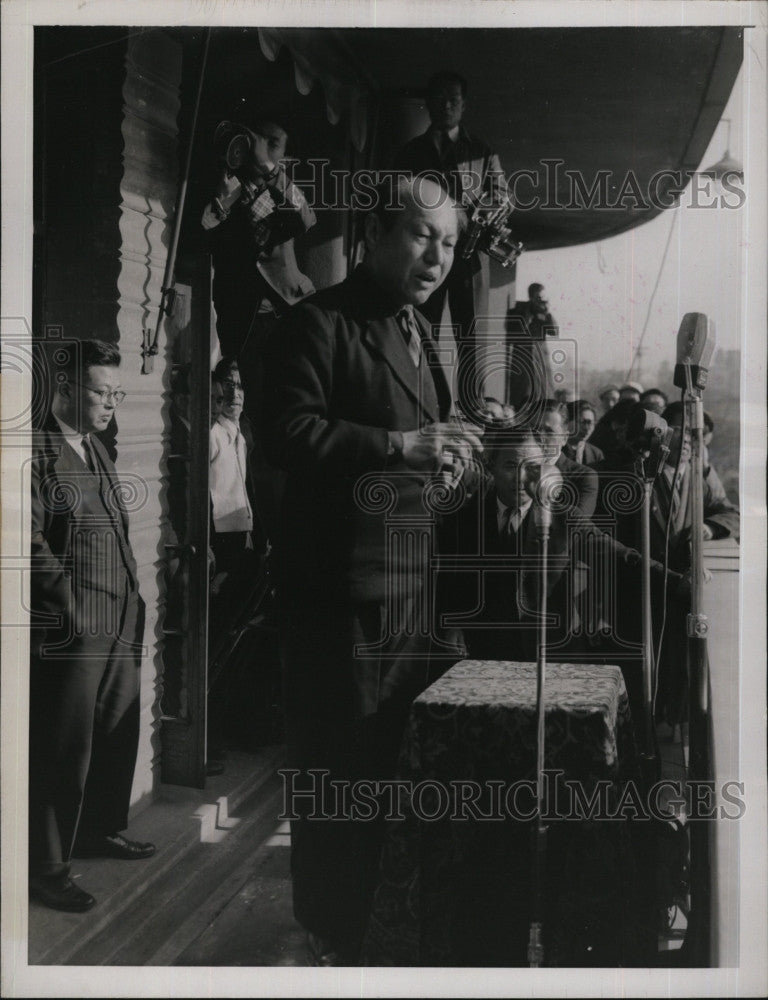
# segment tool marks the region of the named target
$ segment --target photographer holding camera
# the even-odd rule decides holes
[[[316,217],[299,188],[291,182],[284,165],[288,135],[280,125],[264,120],[249,126],[228,121],[221,121],[214,134],[214,148],[219,160],[218,179],[210,202],[204,208],[201,223],[206,232],[214,264],[213,297],[217,315],[217,330],[223,355],[238,356],[250,336],[255,339],[258,352],[285,308],[315,291],[312,282],[298,270],[292,240],[308,231],[316,223]]]
[[[543,285],[533,282],[528,288],[529,300],[516,302],[515,307],[509,310],[506,321],[507,344],[510,352],[507,390],[509,403],[516,408],[523,406],[527,401],[551,398],[555,395],[555,390],[547,340],[560,336],[558,327],[550,312]]]

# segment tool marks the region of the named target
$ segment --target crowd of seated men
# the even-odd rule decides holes
[[[627,435],[630,419],[640,407],[658,413],[659,400],[667,401],[662,391],[631,387],[640,399],[619,397],[603,417],[602,450],[593,446],[590,439],[596,423],[596,408],[584,399],[565,404],[553,399],[543,401],[534,419],[521,424],[491,396],[483,401],[490,428],[484,439],[483,474],[472,486],[470,499],[440,525],[440,554],[466,557],[465,568],[452,559],[451,570],[440,575],[438,607],[459,649],[475,659],[535,660],[536,656],[538,543],[532,508],[533,485],[546,465],[556,469],[563,482],[563,502],[553,510],[546,587],[552,624],[546,637],[551,657],[621,663],[634,712],[639,719],[641,702],[641,541],[640,504],[615,503],[618,495],[641,497],[637,456]],[[682,403],[665,404],[662,414],[672,431],[668,456],[652,490],[650,548],[654,645],[660,645],[657,716],[674,725],[684,719],[685,661],[685,620],[690,600],[690,430],[684,430]],[[715,470],[704,455],[704,539],[739,536],[739,511],[728,499]]]

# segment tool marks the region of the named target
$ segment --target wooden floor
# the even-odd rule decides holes
[[[220,808],[215,822],[202,823],[200,840],[179,850],[134,894],[129,904],[98,925],[99,907],[84,915],[54,913],[32,904],[30,911],[30,962],[43,964],[139,966],[238,967],[308,966],[304,932],[292,917],[288,825],[279,821],[282,804],[282,783],[276,769],[280,759],[280,747],[263,758],[241,755],[232,763],[241,769],[263,770],[263,776],[230,814]],[[82,872],[82,884],[102,900],[101,871],[116,879],[126,872],[136,879],[144,870],[139,863],[102,862]],[[684,925],[678,914],[670,914],[676,924],[659,938],[660,964],[667,964],[662,957],[680,947]],[[669,743],[663,753],[668,759],[665,772],[682,764],[680,743]],[[92,929],[87,939],[76,945],[67,944],[78,927]],[[175,803],[175,812],[188,812],[186,805]],[[57,933],[62,938],[59,948],[51,940]],[[215,794],[216,786],[207,792],[210,799]]]
[[[232,753],[223,776],[208,779],[205,791],[163,785],[157,800],[130,824],[129,835],[156,843],[158,853],[148,861],[74,860],[72,875],[76,882],[96,897],[97,905],[87,914],[60,913],[29,902],[28,960],[31,965],[307,965],[303,931],[294,923],[291,905],[288,832],[278,819],[282,805],[282,784],[278,773],[283,761],[283,747],[270,747],[257,754]]]

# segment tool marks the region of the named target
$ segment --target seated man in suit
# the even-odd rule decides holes
[[[565,405],[553,399],[545,399],[537,422],[545,448],[547,461],[559,470],[568,488],[572,489],[575,494],[576,503],[582,515],[588,520],[594,513],[598,497],[598,477],[592,469],[569,458],[563,450],[569,439],[567,411]]]
[[[484,456],[491,475],[481,490],[441,525],[437,604],[440,624],[454,633],[454,641],[472,658],[534,661],[537,655],[540,557],[533,498],[537,481],[550,470],[559,478],[564,490],[553,504],[547,579],[548,613],[551,617],[546,640],[552,656],[566,660],[618,662],[609,655],[618,648],[634,717],[642,719],[642,692],[637,637],[618,616],[617,596],[631,612],[632,624],[640,619],[641,556],[637,549],[620,543],[583,514],[576,496],[548,459],[549,438],[539,430],[523,425],[485,435]],[[680,571],[669,571],[667,587],[671,605],[680,614],[679,602],[690,594],[688,581]],[[595,642],[588,618],[602,614],[611,641]],[[656,558],[651,561],[652,585],[662,590],[663,566]],[[629,657],[635,647],[637,663]],[[609,595],[603,594],[607,584],[612,588]]]
[[[623,467],[627,462],[631,462],[631,455],[627,449],[626,438],[626,429],[629,417],[637,405],[635,401],[625,399],[620,401],[603,415],[598,422],[590,438],[590,444],[603,452],[603,459],[599,466],[614,469]]]
[[[714,432],[714,424],[713,419],[709,413],[705,411],[703,416],[704,420],[703,443],[703,461],[705,482],[709,488],[712,498],[719,500],[727,497],[727,493],[720,476],[715,467],[711,462],[709,449],[711,444]]]
[[[683,432],[683,407],[679,401],[669,405],[662,415],[673,432],[665,465],[655,480],[651,496],[650,525],[650,552],[652,564],[667,565],[671,573],[686,576],[691,569],[690,431]],[[656,645],[661,635],[661,622],[665,623],[659,668],[658,714],[674,725],[685,718],[685,693],[687,681],[686,613],[690,594],[682,594],[677,587],[667,589],[668,600],[671,592],[679,601],[673,606],[664,604],[664,591],[660,578],[652,581],[652,612]],[[616,486],[626,499],[633,492],[639,498],[642,488],[626,438],[627,418],[615,425],[624,448],[601,464],[599,471],[602,490],[599,508],[601,523],[610,524],[617,540],[625,545],[640,549],[642,538],[640,504],[617,503]],[[703,538],[738,537],[739,511],[724,497],[715,494],[704,480]],[[618,632],[635,642],[640,638],[640,594],[631,591],[624,594],[617,608]],[[641,404],[622,400],[615,409],[621,415],[624,407],[628,415]]]
[[[145,608],[139,595],[136,564],[128,537],[128,518],[117,473],[96,433],[105,430],[124,396],[119,377],[120,353],[115,345],[93,340],[71,345],[60,374],[50,414],[43,427],[34,432],[31,492],[30,816],[30,896],[53,909],[80,912],[92,908],[95,898],[69,878],[72,853],[131,860],[151,857],[155,846],[125,839],[121,831],[126,829],[139,735],[139,676]]]
[[[523,426],[486,436],[484,456],[492,476],[471,500],[442,524],[440,535],[441,571],[439,576],[438,603],[446,628],[461,627],[468,656],[476,659],[536,660],[539,619],[540,553],[533,498],[543,470],[548,469],[545,440],[540,432]],[[573,630],[574,603],[583,584],[583,567],[572,562],[570,550],[571,538],[566,510],[554,511],[550,531],[547,591],[552,624],[548,631],[548,643],[563,642]]]
[[[587,400],[579,400],[569,404],[567,409],[569,420],[569,437],[562,450],[566,457],[579,464],[594,467],[604,458],[603,452],[590,443],[589,439],[596,426],[596,416],[594,407]]]
[[[601,418],[613,408],[619,402],[619,389],[617,385],[609,384],[604,386],[599,390],[598,394],[602,407],[602,411]]]

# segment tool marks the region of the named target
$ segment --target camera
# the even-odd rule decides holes
[[[236,174],[251,165],[253,154],[253,133],[246,126],[225,120],[218,125],[214,134],[213,144],[215,152],[225,164],[230,173]]]

